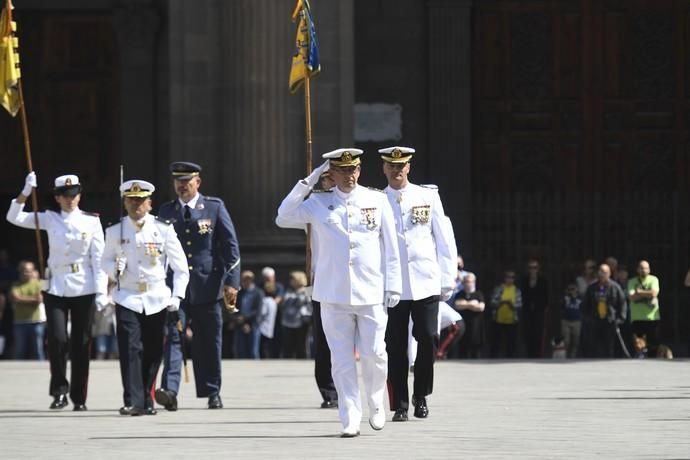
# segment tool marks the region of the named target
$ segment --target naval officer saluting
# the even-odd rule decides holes
[[[48,270],[45,274],[49,284],[43,296],[46,308],[48,351],[51,375],[49,393],[54,399],[49,409],[63,409],[68,403],[66,395],[69,391],[74,411],[84,411],[87,394],[94,297],[98,310],[103,309],[107,304],[107,278],[100,268],[104,245],[103,231],[98,215],[85,212],[79,209],[82,189],[78,176],[70,174],[57,177],[54,182],[53,195],[61,210],[38,212],[38,227],[47,232],[49,244]],[[32,172],[27,175],[24,188],[18,197],[13,200],[7,215],[7,220],[21,228],[35,229],[34,215],[23,211],[26,200],[36,185],[36,174]],[[66,368],[68,352],[71,359],[71,386],[66,377]],[[72,325],[69,343],[67,328],[68,315]]]
[[[163,328],[167,311],[177,311],[189,280],[189,272],[183,250],[172,225],[151,215],[151,196],[155,189],[151,183],[141,180],[128,180],[119,187],[127,214],[119,223],[107,228],[105,249],[103,257],[103,268],[110,278],[119,282],[112,294],[116,307],[117,331],[123,392],[124,405],[120,410],[120,415],[156,415],[151,396],[163,351]],[[166,271],[169,266],[174,275],[172,291],[166,284]]]
[[[374,430],[381,430],[385,423],[384,397],[387,368],[387,355],[385,349],[386,308],[392,308],[397,304],[401,290],[400,265],[392,211],[385,194],[358,185],[362,150],[346,148],[323,154],[326,161],[305,179],[298,182],[279,207],[276,222],[280,227],[293,228],[309,223],[316,234],[318,260],[315,267],[313,298],[321,303],[321,314],[324,332],[331,350],[333,379],[338,393],[338,405],[343,437],[359,436],[362,411],[354,352],[355,346],[360,353],[363,377],[369,410],[369,423]],[[329,168],[336,186],[331,193],[313,194],[304,200],[319,180],[320,175]]]
[[[383,171],[389,184],[385,191],[394,214],[402,273],[402,299],[396,308],[390,310],[386,334],[386,342],[389,359],[388,364],[388,385],[391,410],[395,411],[392,421],[406,421],[409,404],[408,373],[410,364],[408,358],[408,327],[411,316],[413,324],[412,333],[418,343],[417,357],[414,365],[414,386],[412,399],[415,417],[424,418],[428,416],[426,397],[433,391],[433,368],[439,340],[438,327],[438,303],[449,298],[455,286],[454,276],[456,259],[455,244],[450,241],[450,232],[444,231],[445,216],[442,204],[436,188],[418,186],[409,182],[410,161],[416,150],[406,147],[391,147],[379,150],[383,163]]]

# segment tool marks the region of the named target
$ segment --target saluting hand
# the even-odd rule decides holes
[[[329,170],[330,165],[329,160],[327,160],[315,169],[312,172],[304,181],[311,187],[313,187],[317,184],[322,173]]]

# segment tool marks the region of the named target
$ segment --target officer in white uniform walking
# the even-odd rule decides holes
[[[295,228],[310,223],[316,235],[318,260],[315,269],[313,298],[321,303],[321,314],[324,332],[331,350],[333,379],[338,393],[339,416],[343,427],[342,437],[359,436],[362,411],[354,351],[356,347],[359,352],[369,411],[369,422],[374,430],[381,430],[385,423],[384,395],[387,370],[387,356],[385,348],[386,309],[394,307],[398,303],[401,290],[400,265],[392,212],[385,194],[358,185],[362,150],[355,149],[339,149],[322,155],[327,161],[303,180],[298,182],[279,207],[276,223],[283,228]],[[328,168],[336,185],[332,193],[313,194],[304,200],[321,176]]]
[[[103,268],[110,278],[118,283],[112,294],[116,307],[117,331],[124,404],[120,411],[121,415],[156,415],[151,395],[163,352],[163,335],[166,311],[177,311],[184,296],[189,279],[189,271],[184,253],[173,226],[168,222],[162,221],[148,213],[151,209],[151,196],[155,189],[151,183],[141,180],[130,180],[123,183],[120,188],[127,214],[120,222],[106,229],[106,243],[103,258]],[[166,274],[169,267],[173,272],[173,291],[166,285]]]
[[[411,160],[415,150],[407,147],[392,147],[379,150],[383,163],[383,171],[389,184],[385,191],[393,211],[400,255],[403,288],[400,303],[395,309],[389,310],[389,318],[386,333],[386,344],[389,358],[388,369],[388,385],[391,410],[395,411],[392,421],[407,421],[409,404],[408,375],[409,366],[408,353],[408,325],[411,316],[413,322],[412,333],[418,344],[417,356],[414,365],[414,385],[412,398],[415,417],[425,418],[429,415],[426,397],[433,391],[433,367],[439,342],[438,329],[438,302],[447,300],[452,293],[455,283],[452,275],[455,271],[456,254],[450,250],[451,244],[443,227],[445,216],[440,198],[435,188],[418,186],[407,181]]]
[[[48,233],[49,249],[48,265],[45,276],[48,282],[44,293],[44,302],[46,307],[48,351],[51,375],[49,393],[54,399],[49,409],[61,409],[68,405],[67,396],[68,391],[75,411],[86,411],[92,320],[95,294],[99,293],[96,304],[101,309],[106,307],[107,278],[100,268],[104,245],[103,231],[98,215],[85,212],[79,209],[82,188],[77,175],[63,175],[55,179],[53,193],[61,211],[47,211],[38,213],[38,227]],[[35,229],[34,214],[22,211],[26,200],[36,185],[36,174],[32,172],[27,175],[24,188],[18,197],[12,201],[7,217],[8,221],[18,226],[29,229]],[[71,360],[71,386],[65,375],[68,353]],[[71,321],[71,331],[69,343],[67,329],[68,315]]]

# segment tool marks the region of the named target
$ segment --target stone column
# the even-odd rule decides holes
[[[289,20],[294,2],[277,2],[273,0],[195,0],[192,8],[189,1],[171,0],[169,4],[170,78],[170,159],[187,159],[201,163],[204,168],[202,192],[224,198],[238,229],[244,265],[289,263],[298,266],[303,263],[304,232],[279,230],[274,223],[278,205],[297,180],[305,176],[304,94],[301,90],[295,95],[288,94],[288,78],[297,26]],[[320,44],[323,72],[312,81],[312,118],[315,155],[352,142],[353,62],[352,0],[317,0],[311,2]]]
[[[469,220],[471,216],[472,196],[472,149],[471,126],[472,115],[471,80],[471,18],[472,0],[427,0],[429,27],[429,134],[432,157],[430,167],[431,177],[437,179],[447,215],[452,219],[460,252],[469,257],[471,253],[471,240]]]
[[[155,113],[155,61],[156,55],[155,42],[160,20],[160,12],[156,9],[152,0],[121,0],[114,8],[113,21],[119,45],[120,91],[121,157],[125,167],[125,179],[130,177],[153,178],[156,167],[155,140],[156,136]]]

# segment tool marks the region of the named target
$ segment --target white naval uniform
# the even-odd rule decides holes
[[[363,378],[370,411],[383,408],[387,370],[387,356],[384,342],[387,315],[383,305],[384,291],[401,292],[400,264],[392,212],[384,194],[357,185],[351,193],[344,193],[336,188],[330,193],[313,194],[306,199],[311,187],[300,181],[280,205],[276,222],[279,227],[294,228],[310,223],[315,236],[317,259],[315,269],[313,298],[321,303],[321,315],[324,329],[331,352],[333,378],[338,394],[340,420],[345,430],[358,429],[363,416],[354,353],[355,346],[360,352]]]
[[[113,289],[113,300],[118,304],[137,313],[154,314],[166,308],[171,295],[184,298],[189,278],[189,271],[184,252],[172,225],[157,220],[154,216],[148,214],[143,218],[144,224],[138,232],[131,218],[124,217],[121,222],[106,229],[106,242],[103,260],[103,268],[111,279],[116,280],[116,257],[123,255],[126,259],[126,267],[119,280],[119,289]],[[173,291],[166,284],[166,276],[168,265],[173,271]],[[120,242],[120,227],[123,223],[122,240]]]
[[[392,208],[394,215],[401,261],[403,288],[401,300],[418,300],[440,294],[442,288],[453,289],[455,285],[455,276],[458,255],[450,249],[456,245],[450,242],[450,236],[443,227],[446,219],[441,201],[437,190],[409,183],[402,189],[396,190],[388,186],[385,191]]]
[[[49,244],[49,255],[47,263],[49,282],[48,293],[60,297],[75,297],[98,293],[105,294],[107,290],[107,278],[101,269],[101,263],[104,246],[104,238],[100,220],[96,215],[84,212],[77,208],[71,213],[48,211],[38,213],[39,228],[47,232]],[[24,205],[13,200],[6,216],[8,221],[20,227],[31,229],[35,229],[34,213],[23,212]]]
[[[49,254],[46,273],[48,284],[44,298],[47,318],[47,342],[51,373],[49,394],[55,397],[69,393],[74,405],[81,405],[86,402],[88,385],[91,333],[91,326],[93,318],[93,295],[107,293],[107,278],[101,267],[104,244],[104,238],[100,220],[96,215],[86,213],[77,208],[72,213],[48,211],[38,213],[38,226],[48,234]],[[13,199],[7,215],[8,221],[20,227],[31,229],[35,228],[34,214],[23,212],[24,205]],[[68,352],[71,364],[71,377],[69,382],[66,373]],[[68,318],[71,331],[67,332]]]

